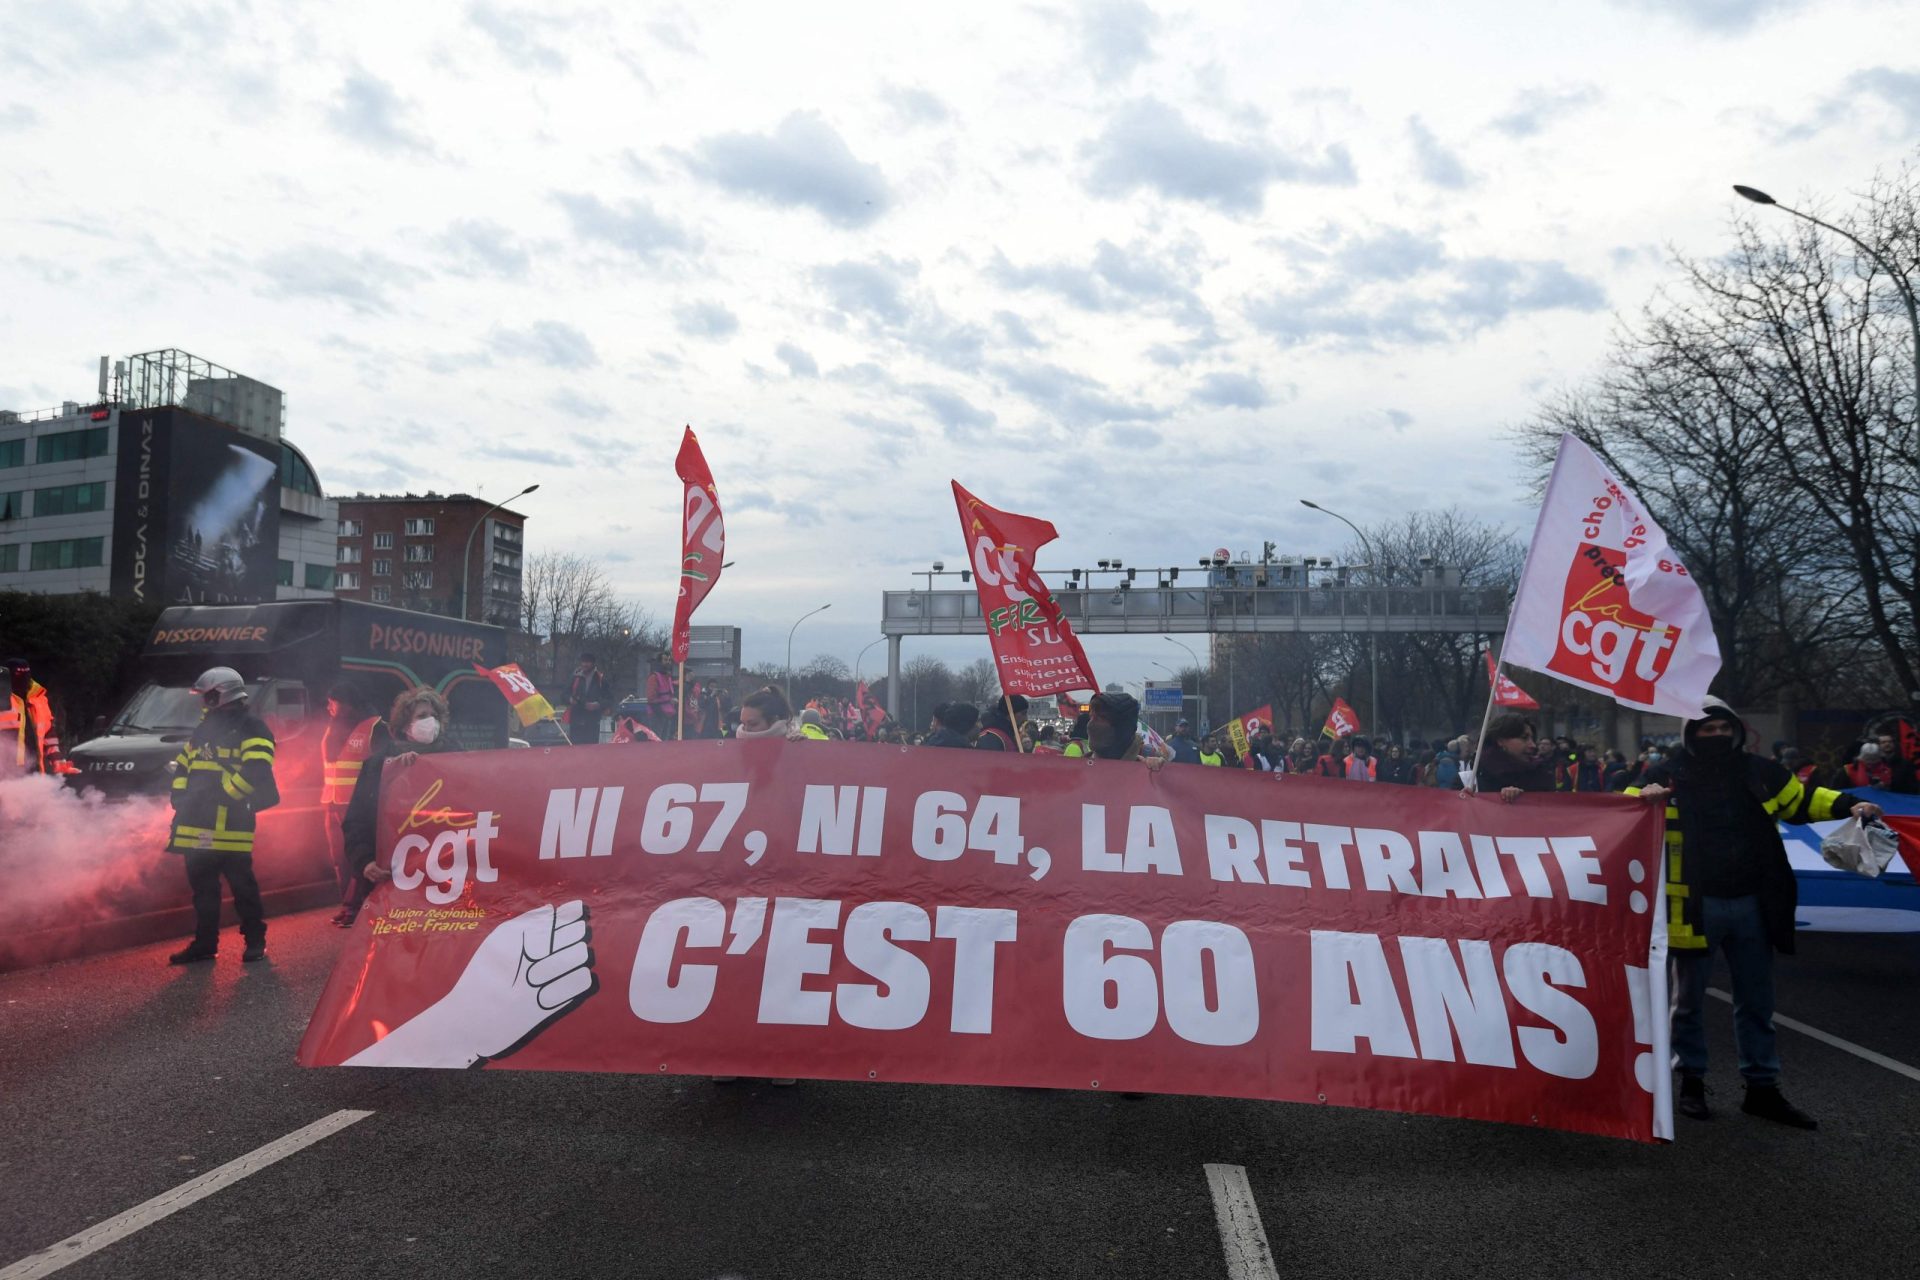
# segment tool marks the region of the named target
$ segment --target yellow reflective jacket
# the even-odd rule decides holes
[[[275,742],[270,729],[241,703],[208,712],[177,757],[171,792],[174,817],[167,850],[180,853],[199,852],[250,853],[254,850],[256,814],[277,804],[280,798],[274,776]]]

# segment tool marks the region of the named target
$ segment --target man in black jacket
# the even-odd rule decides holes
[[[568,738],[576,745],[598,743],[602,716],[609,703],[608,679],[597,667],[593,653],[582,653],[570,685],[568,700]]]
[[[243,962],[264,960],[266,928],[262,898],[252,865],[257,814],[279,803],[274,775],[275,741],[266,724],[251,713],[244,679],[230,667],[215,667],[202,674],[192,688],[206,707],[201,721],[172,765],[171,798],[174,814],[167,851],[183,854],[197,922],[192,944],[168,957],[171,964],[183,964],[213,959],[218,947],[222,876],[231,891],[245,945]]]
[[[1781,1093],[1773,1019],[1773,950],[1793,954],[1797,886],[1776,822],[1808,823],[1858,815],[1864,820],[1880,817],[1879,807],[1843,792],[1807,786],[1773,759],[1744,752],[1745,728],[1725,702],[1708,698],[1703,716],[1686,724],[1683,745],[1650,770],[1644,783],[1625,792],[1666,801],[1666,852],[1673,1053],[1680,1072],[1679,1112],[1696,1119],[1711,1118],[1703,1084],[1708,1062],[1703,1010],[1713,949],[1724,951],[1730,971],[1740,1071],[1747,1085],[1742,1111],[1803,1129],[1817,1129],[1817,1121],[1790,1104]]]
[[[942,703],[933,710],[931,721],[931,730],[922,741],[922,746],[957,748],[971,748],[970,736],[978,725],[978,710],[971,704],[962,702]]]

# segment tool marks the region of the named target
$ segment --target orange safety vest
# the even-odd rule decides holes
[[[41,773],[50,772],[50,760],[59,750],[53,734],[53,716],[45,687],[34,681],[24,699],[10,693],[4,707],[0,712],[0,739],[7,742],[6,753],[15,769]],[[30,742],[28,735],[29,725],[34,733]]]
[[[322,734],[323,778],[322,803],[344,805],[349,802],[363,766],[371,751],[374,728],[382,722],[378,715],[367,718],[356,726],[348,736],[337,757],[328,755],[326,735]]]

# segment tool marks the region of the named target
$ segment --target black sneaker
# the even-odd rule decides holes
[[[217,954],[214,949],[205,949],[190,945],[186,948],[169,956],[169,963],[173,965],[181,965],[214,960]]]
[[[1705,1081],[1701,1077],[1682,1075],[1680,1079],[1680,1088],[1674,1107],[1680,1114],[1696,1120],[1708,1120],[1712,1118],[1712,1113],[1707,1102]]]
[[[267,958],[266,948],[264,942],[248,944],[243,952],[242,959],[243,963],[252,963],[261,961]]]
[[[1819,1129],[1818,1121],[1795,1107],[1786,1100],[1777,1085],[1762,1085],[1748,1084],[1742,1107],[1743,1112],[1800,1129],[1810,1131]]]

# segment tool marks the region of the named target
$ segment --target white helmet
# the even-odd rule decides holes
[[[210,707],[222,707],[247,698],[245,682],[238,672],[231,668],[222,666],[209,669],[200,675],[192,687],[192,691],[203,698]]]

